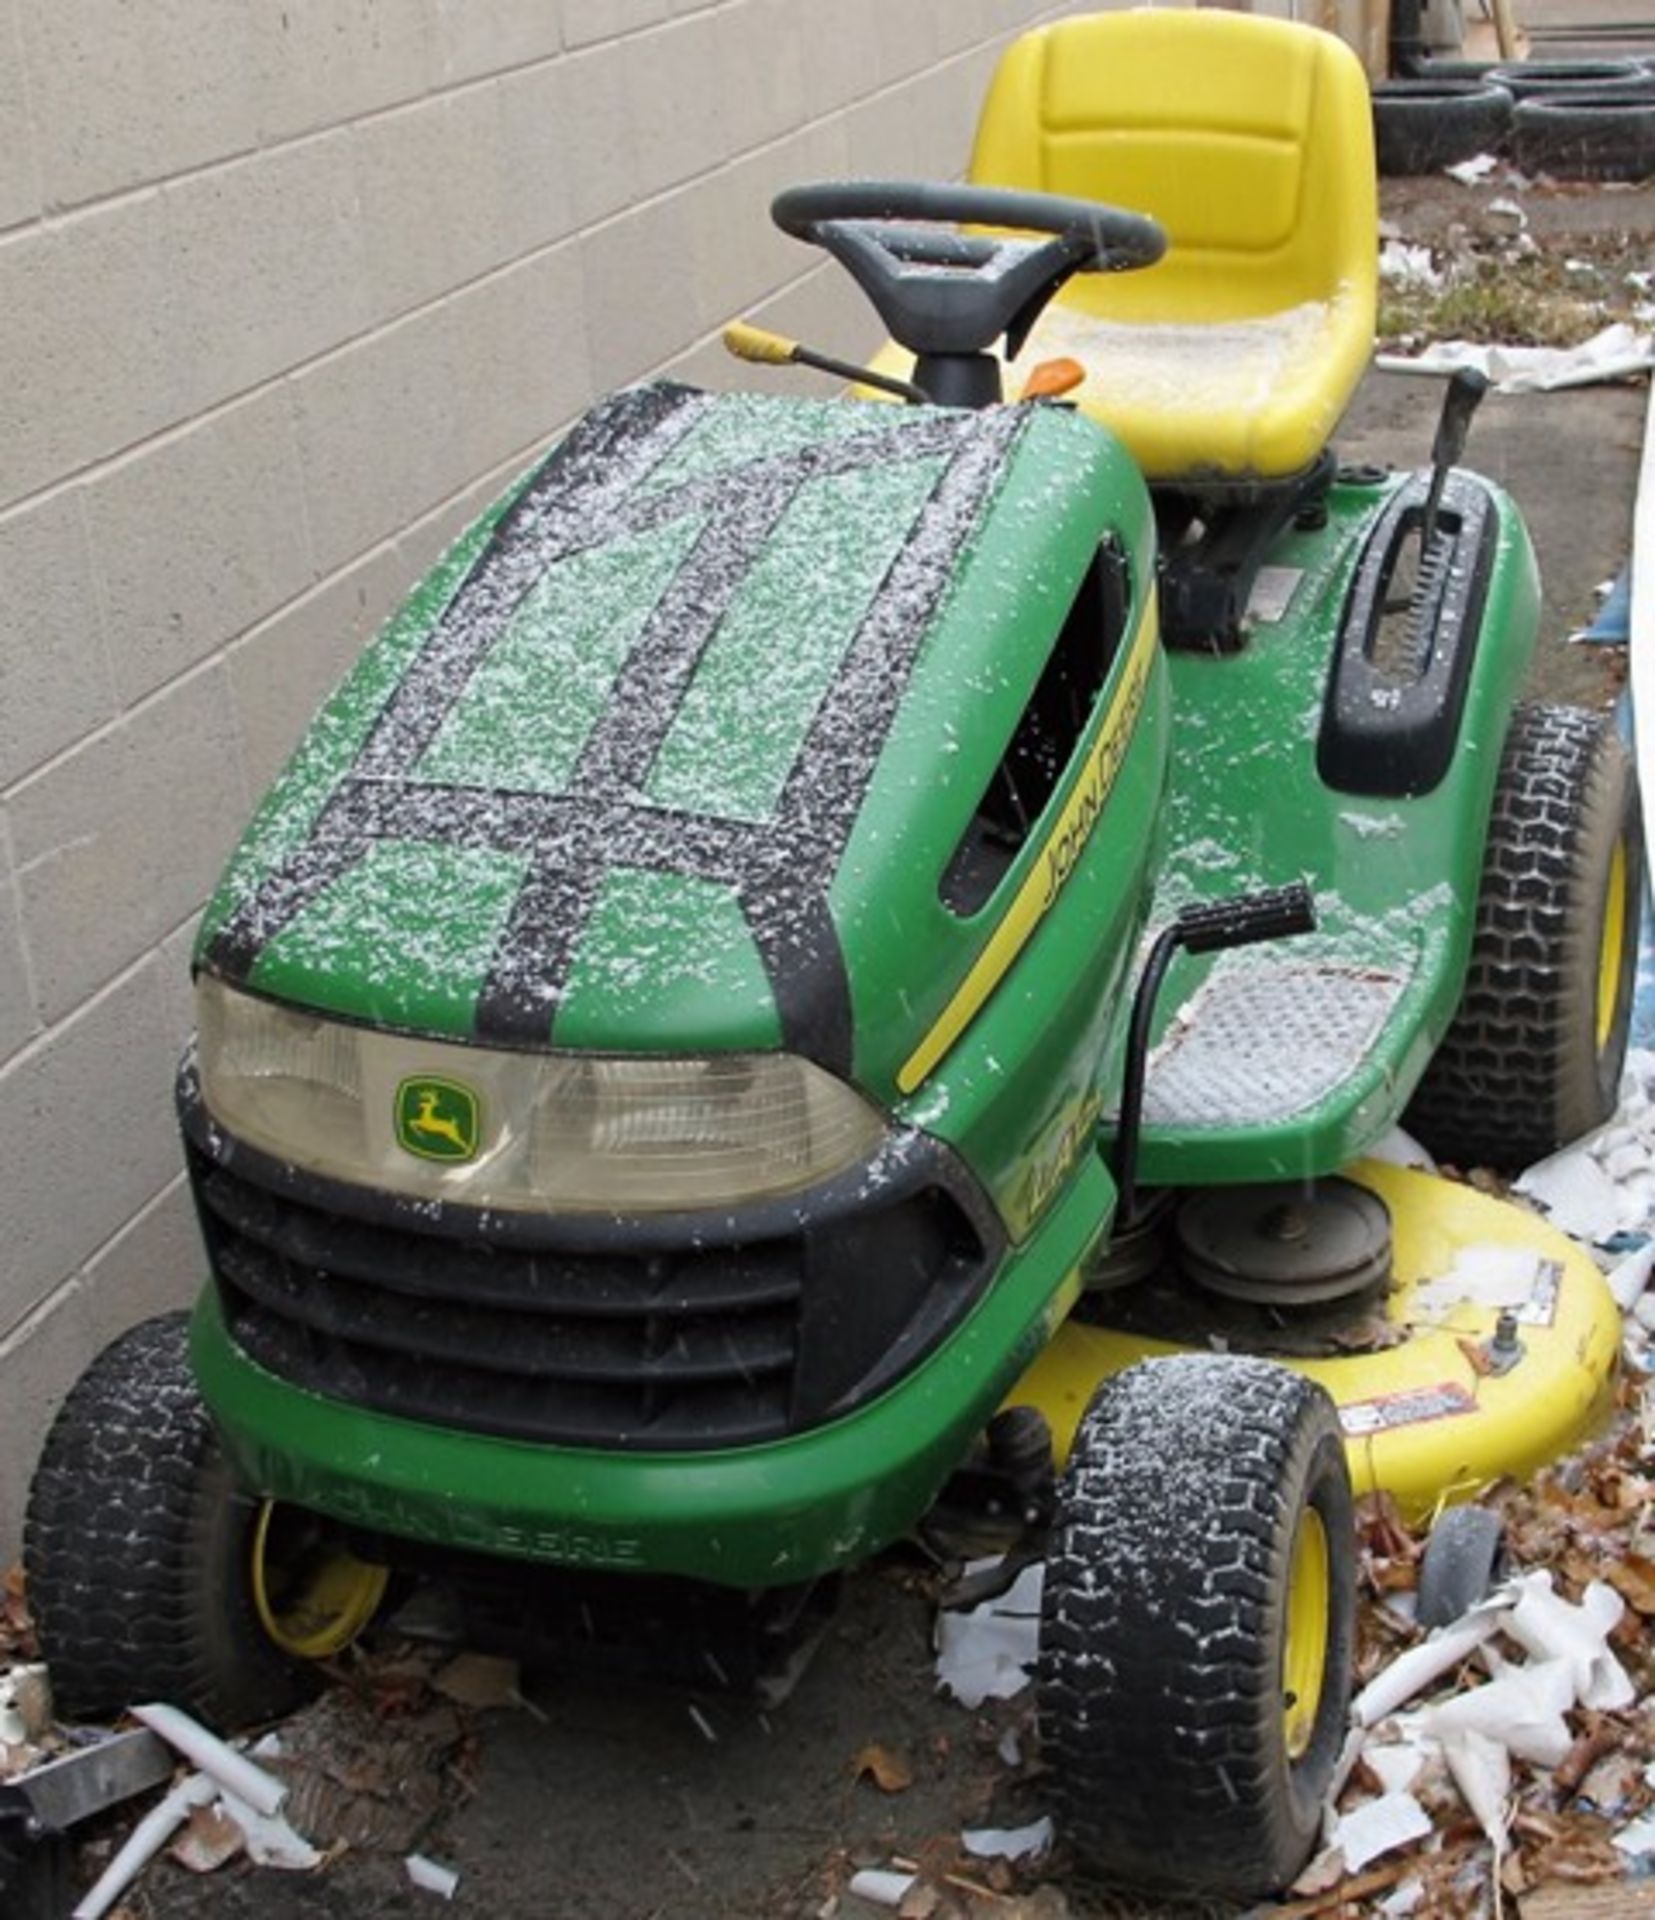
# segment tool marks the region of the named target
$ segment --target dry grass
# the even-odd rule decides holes
[[[1564,347],[1577,345],[1613,321],[1632,317],[1633,309],[1652,297],[1629,282],[1626,273],[1646,263],[1624,232],[1551,238],[1545,245],[1523,247],[1502,236],[1458,234],[1450,246],[1435,249],[1436,263],[1448,282],[1440,289],[1381,282],[1377,331],[1384,347],[1415,347],[1429,340],[1460,339],[1490,343]]]

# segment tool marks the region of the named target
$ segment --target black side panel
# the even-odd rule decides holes
[[[1490,490],[1472,475],[1456,470],[1446,480],[1435,534],[1427,554],[1420,551],[1422,513],[1429,476],[1421,473],[1398,491],[1380,515],[1359,561],[1337,638],[1318,745],[1318,774],[1330,789],[1358,794],[1401,797],[1429,792],[1440,782],[1453,757],[1497,544],[1497,510]]]

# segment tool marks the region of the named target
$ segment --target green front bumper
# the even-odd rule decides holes
[[[950,1338],[880,1398],[845,1417],[781,1442],[707,1453],[596,1452],[506,1440],[370,1413],[289,1385],[254,1364],[231,1340],[210,1285],[197,1304],[192,1333],[193,1364],[204,1396],[248,1488],[368,1529],[438,1546],[577,1567],[685,1575],[745,1589],[790,1584],[862,1560],[911,1529],[1015,1380],[1057,1329],[1074,1299],[1082,1264],[1107,1225],[1114,1197],[1108,1174],[1092,1157],[1028,1243],[1010,1253],[977,1307]]]

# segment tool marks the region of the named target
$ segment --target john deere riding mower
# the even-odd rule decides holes
[[[987,1585],[1045,1554],[1039,1723],[1067,1842],[1100,1867],[1146,1886],[1261,1890],[1290,1879],[1310,1849],[1345,1719],[1353,1619],[1352,1487],[1386,1486],[1416,1517],[1570,1444],[1605,1404],[1619,1330],[1595,1268],[1543,1225],[1470,1189],[1361,1157],[1400,1120],[1451,1161],[1519,1163],[1606,1116],[1624,1045],[1642,854],[1626,756],[1595,716],[1515,705],[1538,622],[1535,564],[1513,503],[1458,462],[1476,392],[1452,386],[1429,469],[1341,468],[1326,446],[1371,345],[1375,214],[1367,93],[1353,57],[1321,33],[1219,12],[1068,19],[1014,44],[993,82],[967,185],[824,184],[782,194],[775,218],[851,270],[895,339],[850,400],[739,396],[653,383],[604,400],[439,564],[329,702],[248,829],[204,921],[179,1112],[212,1275],[193,1314],[141,1325],[93,1363],[48,1438],[28,1526],[29,1588],[63,1699],[72,1710],[163,1694],[224,1722],[276,1713],[376,1609],[390,1569],[441,1571],[486,1626],[603,1647],[639,1619],[657,1652],[740,1626],[757,1670],[784,1655],[839,1573],[917,1529],[940,1553],[992,1552]],[[822,358],[745,329],[746,354]]]

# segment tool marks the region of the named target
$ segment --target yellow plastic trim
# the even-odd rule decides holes
[[[366,1627],[382,1601],[389,1577],[388,1568],[363,1561],[334,1543],[308,1538],[282,1539],[282,1516],[294,1516],[295,1510],[267,1500],[261,1505],[251,1541],[251,1585],[255,1611],[266,1634],[281,1651],[296,1659],[321,1660],[344,1650]]]
[[[725,347],[733,356],[750,363],[784,365],[792,363],[799,343],[746,321],[734,321],[724,328],[721,339]]]
[[[1324,1686],[1330,1618],[1330,1558],[1326,1531],[1319,1512],[1307,1506],[1296,1530],[1291,1556],[1284,1641],[1282,1686],[1285,1742],[1290,1760],[1302,1759],[1312,1741]]]
[[[1326,445],[1371,356],[1377,293],[1377,192],[1368,83],[1358,58],[1333,35],[1295,23],[1212,10],[1142,9],[1060,19],[1020,37],[1000,59],[981,114],[969,171],[972,181],[1102,200],[1153,215],[1168,232],[1168,253],[1153,267],[1128,273],[1078,276],[1055,298],[1009,371],[1008,394],[1039,361],[1066,354],[1087,368],[1077,405],[1124,440],[1148,478],[1281,478],[1302,471]],[[874,364],[881,372],[907,374],[908,357],[888,347]]]
[[[919,1086],[958,1040],[1017,958],[1064,887],[1107,802],[1143,702],[1159,636],[1158,605],[1152,594],[1145,604],[1119,685],[1078,778],[1028,873],[986,945],[936,1021],[897,1074],[897,1087],[906,1095]]]
[[[1618,840],[1613,851],[1600,943],[1596,1001],[1596,1045],[1600,1051],[1607,1046],[1619,1011],[1620,988],[1626,935],[1626,888],[1627,860],[1624,840]]]
[[[1622,1320],[1599,1270],[1579,1247],[1525,1208],[1430,1175],[1377,1162],[1360,1162],[1346,1172],[1385,1199],[1392,1216],[1396,1274],[1383,1308],[1387,1318],[1408,1330],[1409,1338],[1390,1350],[1311,1361],[1278,1358],[1328,1389],[1345,1418],[1347,1452],[1357,1493],[1388,1489],[1410,1523],[1420,1522],[1444,1504],[1472,1499],[1505,1473],[1523,1478],[1589,1437],[1611,1410]],[[1481,1375],[1467,1353],[1493,1335],[1496,1310],[1462,1303],[1430,1318],[1413,1310],[1420,1284],[1452,1271],[1462,1250],[1491,1246],[1523,1248],[1558,1265],[1557,1295],[1551,1324],[1521,1324],[1524,1357],[1505,1375]],[[1071,1317],[1007,1397],[1007,1404],[1035,1404],[1046,1414],[1060,1459],[1066,1457],[1079,1419],[1100,1382],[1138,1360],[1181,1350],[1175,1343],[1132,1336]],[[1375,1408],[1426,1401],[1435,1394],[1456,1404],[1441,1416],[1352,1431]]]

